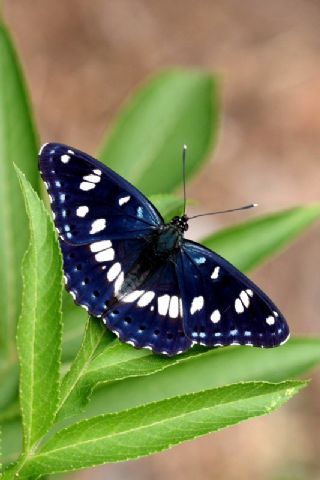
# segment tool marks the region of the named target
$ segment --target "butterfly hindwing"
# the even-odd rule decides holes
[[[273,347],[285,342],[288,338],[289,332],[287,324],[281,313],[268,297],[251,281],[228,262],[215,253],[196,243],[185,240],[183,244],[177,263],[181,292],[185,306],[184,313],[184,330],[187,336],[197,343],[208,346],[247,345],[261,347]]]
[[[181,296],[175,266],[172,261],[166,261],[152,273],[140,288],[123,297],[121,302],[105,316],[105,324],[119,336],[120,340],[131,344],[138,348],[148,348],[155,352],[172,356],[188,350],[193,343],[185,334],[183,330],[183,314]]]
[[[40,150],[40,170],[49,194],[56,227],[62,239],[69,243],[76,244],[86,244],[107,238],[134,238],[141,237],[160,226],[163,222],[161,216],[145,196],[129,183],[103,164],[86,154],[80,151],[62,144],[48,143]]]

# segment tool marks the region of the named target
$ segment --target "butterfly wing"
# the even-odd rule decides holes
[[[215,253],[196,243],[185,240],[182,245],[181,252],[177,259],[177,267],[179,274],[179,281],[184,308],[184,317],[183,324],[185,334],[194,341],[203,345],[210,346],[245,345],[261,347],[274,347],[285,342],[289,336],[288,326],[283,316],[278,309],[267,296],[250,280],[227,261]]]
[[[118,305],[104,316],[104,321],[109,328],[118,335],[121,341],[129,343],[138,348],[148,348],[154,352],[173,356],[188,350],[193,343],[185,334],[183,330],[183,313],[179,285],[174,262],[167,260],[151,274],[141,287],[122,298]]]
[[[120,176],[100,162],[80,151],[62,144],[50,143],[43,146],[39,154],[40,171],[48,191],[56,227],[62,240],[75,245],[87,244],[99,240],[118,238],[135,238],[142,237],[156,229],[164,223],[159,213],[143,194]]]
[[[77,303],[85,308],[92,315],[103,318],[104,323],[124,341],[138,347],[151,348],[154,352],[172,355],[183,352],[191,346],[192,341],[184,335],[182,325],[182,310],[175,267],[172,262],[165,262],[151,272],[145,272],[147,279],[140,288],[126,295],[119,295],[116,305],[110,308],[110,301],[115,299],[124,281],[141,261],[150,237],[163,223],[161,216],[149,201],[140,192],[109,168],[82,152],[64,145],[51,143],[44,146],[40,153],[40,170],[49,194],[56,227],[59,233],[64,262],[64,268],[66,287]]]

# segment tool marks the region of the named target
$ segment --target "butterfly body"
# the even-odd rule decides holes
[[[289,335],[288,327],[281,313],[268,297],[244,275],[220,256],[200,245],[184,238],[188,225],[188,216],[175,217],[166,225],[160,214],[144,195],[115,172],[83,152],[61,144],[47,144],[40,150],[40,170],[48,191],[63,256],[66,287],[76,302],[97,317],[101,317],[105,325],[118,335],[119,339],[138,348],[150,348],[153,352],[172,356],[186,351],[195,343],[210,346],[245,345],[264,347],[273,347],[285,342]]]

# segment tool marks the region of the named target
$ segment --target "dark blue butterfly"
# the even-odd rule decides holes
[[[194,242],[184,239],[184,234],[188,227],[188,216],[174,217],[170,223],[165,224],[160,214],[145,196],[129,183],[109,168],[81,151],[61,144],[50,143],[43,146],[40,152],[40,171],[47,188],[63,255],[66,287],[76,302],[96,317],[102,317],[104,324],[118,336],[120,340],[139,348],[149,348],[154,352],[173,356],[186,351],[195,343],[211,347],[234,345],[245,345],[261,347],[274,347],[285,342],[289,336],[288,326],[282,314],[266,295],[244,275],[219,255]]]

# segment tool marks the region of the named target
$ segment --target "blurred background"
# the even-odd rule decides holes
[[[189,236],[196,239],[223,226],[255,215],[309,202],[319,201],[320,113],[320,28],[320,1],[316,0],[197,0],[90,0],[71,0],[67,2],[10,0],[4,3],[6,20],[14,36],[27,78],[42,141],[62,141],[94,154],[105,130],[126,98],[138,85],[160,69],[172,66],[196,67],[219,73],[222,89],[223,115],[217,148],[202,171],[188,186],[188,196],[198,201],[195,211],[205,211],[231,207],[253,202],[259,202],[259,211],[208,218],[194,222]],[[278,412],[175,448],[170,451],[137,461],[103,467],[72,475],[76,478],[135,480],[173,478],[177,480],[242,479],[252,478],[277,480],[320,479],[320,376],[318,372],[309,388]],[[287,250],[250,276],[273,298],[288,319],[293,334],[319,334],[320,251],[319,246],[320,225],[317,225]]]

